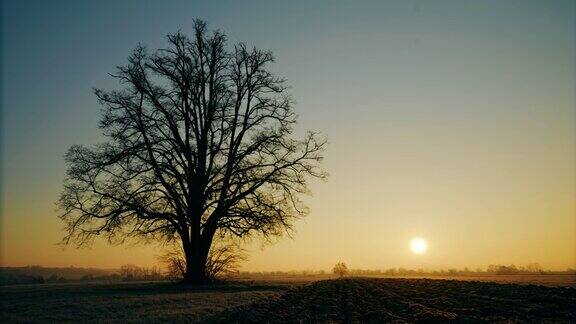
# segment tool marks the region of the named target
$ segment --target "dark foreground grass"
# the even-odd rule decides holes
[[[251,303],[263,298],[275,296],[289,288],[284,285],[248,284],[218,284],[210,286],[186,286],[165,282],[141,283],[122,283],[58,284],[8,286],[0,287],[0,323],[21,322],[178,322],[200,321],[206,315],[216,313],[246,303]]]
[[[149,283],[55,284],[0,287],[1,322],[205,322],[228,323],[300,323],[417,322],[421,321],[448,322],[576,322],[576,289],[568,287],[548,287],[533,285],[501,284],[471,281],[420,279],[396,279],[351,278],[339,280],[325,280],[309,283],[277,283],[254,282],[230,283],[198,287],[182,286],[165,282]]]

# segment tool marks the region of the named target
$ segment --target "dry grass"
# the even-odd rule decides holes
[[[88,321],[103,322],[187,322],[199,320],[205,315],[215,313],[241,304],[254,302],[263,298],[275,296],[286,290],[285,286],[278,285],[244,284],[232,284],[198,287],[185,287],[165,282],[157,283],[146,283],[142,283],[102,284],[53,284],[8,286],[0,288],[0,301],[1,309],[0,322],[83,322]]]

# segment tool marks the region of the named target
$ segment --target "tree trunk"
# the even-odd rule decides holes
[[[186,262],[186,269],[183,280],[185,283],[198,284],[206,283],[212,280],[211,274],[209,273],[210,269],[207,269],[207,265],[208,257],[212,242],[215,230],[210,227],[208,227],[202,235],[198,234],[193,237],[188,241],[183,239],[182,241],[184,249]]]
[[[206,282],[210,281],[206,267],[206,262],[208,258],[208,251],[205,249],[210,247],[206,247],[201,238],[197,238],[191,241],[182,240],[183,248],[186,260],[186,269],[183,280],[185,283],[196,284],[206,283]]]
[[[201,246],[191,246],[186,254],[186,269],[183,280],[185,283],[194,284],[200,284],[208,282],[210,278],[208,276],[206,265],[207,258],[202,256],[207,255],[207,253],[203,253]]]

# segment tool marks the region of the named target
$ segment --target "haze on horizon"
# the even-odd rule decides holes
[[[242,269],[251,271],[328,269],[341,260],[353,268],[473,268],[496,264],[524,265],[536,261],[546,268],[562,270],[576,265],[575,82],[575,6],[573,1],[417,1],[315,2],[301,1],[271,3],[264,1],[202,3],[186,1],[152,2],[122,1],[40,3],[32,1],[4,2],[2,10],[2,137],[1,266],[45,265],[114,268],[127,263],[146,265],[156,263],[161,246],[109,246],[101,239],[90,249],[62,248],[56,245],[64,233],[55,206],[65,173],[64,152],[73,144],[92,144],[101,140],[97,127],[100,109],[91,88],[112,88],[117,85],[106,75],[123,62],[139,42],[153,49],[165,45],[165,35],[178,30],[188,34],[196,17],[227,33],[231,43],[239,41],[273,51],[277,59],[274,69],[289,80],[301,129],[320,130],[330,141],[323,166],[331,174],[327,182],[312,183],[313,196],[305,199],[312,213],[296,224],[293,238],[284,237],[271,244],[249,243],[249,258]],[[411,253],[411,239],[421,236],[427,243],[426,253]]]

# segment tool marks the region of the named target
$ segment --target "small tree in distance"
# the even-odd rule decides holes
[[[341,262],[340,262],[336,264],[333,269],[333,273],[341,278],[347,274],[348,273],[348,269],[345,263]]]

